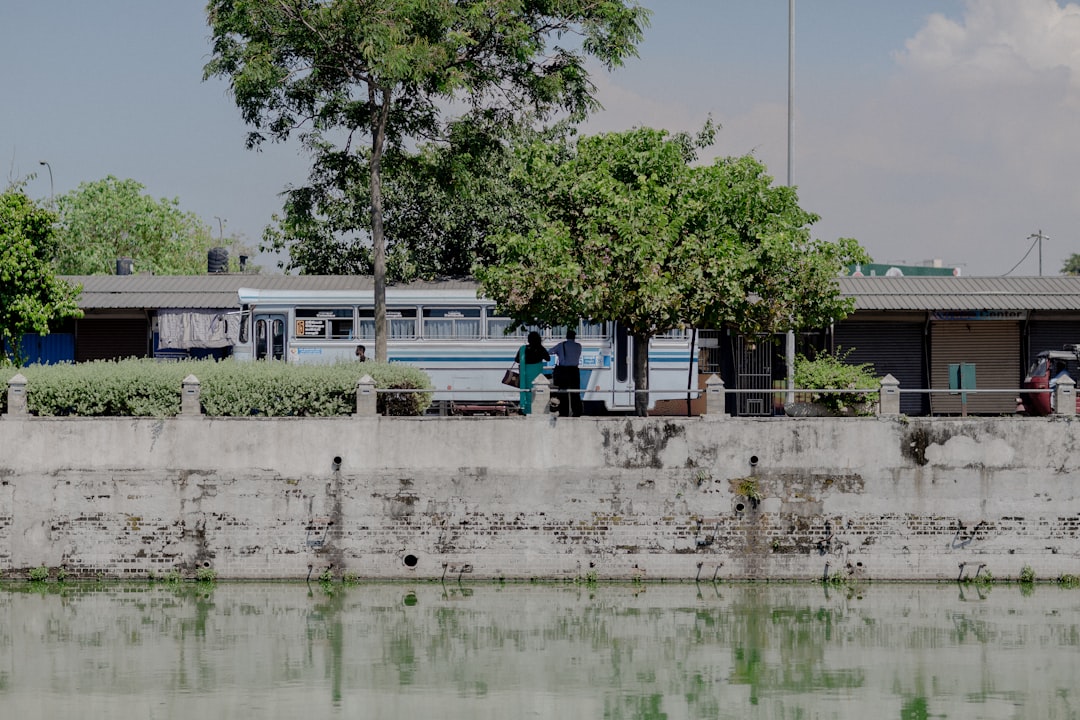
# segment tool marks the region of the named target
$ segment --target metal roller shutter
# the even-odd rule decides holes
[[[1020,358],[1020,323],[997,321],[941,321],[931,325],[931,388],[936,389],[949,389],[949,365],[955,363],[974,363],[976,367],[976,388],[1017,390],[1022,382]],[[967,412],[971,414],[997,415],[1015,413],[1017,393],[971,394],[967,395]],[[934,393],[931,397],[932,414],[960,414],[962,409],[960,394]]]
[[[1043,350],[1061,350],[1065,344],[1080,344],[1080,320],[1033,320],[1027,328],[1028,338],[1027,348],[1029,361],[1039,352]]]
[[[924,389],[927,385],[924,343],[924,323],[860,322],[850,322],[845,321],[837,324],[834,330],[835,345],[841,353],[851,350],[847,361],[856,364],[871,363],[879,378],[891,373],[899,382],[901,391],[900,400],[901,412],[908,415],[926,415],[929,411],[928,397],[923,393],[903,393],[904,389]]]
[[[149,325],[146,319],[110,319],[106,320],[79,321],[77,328],[75,355],[78,362],[121,359],[131,357],[145,358],[150,356],[149,349]]]

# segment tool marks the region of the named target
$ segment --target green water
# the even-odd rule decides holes
[[[756,585],[461,585],[451,584],[333,586],[330,591],[316,584],[123,585],[13,586],[0,590],[0,719],[47,718],[232,718],[403,718],[767,718],[771,719],[1080,718],[1080,591],[1044,584],[1025,591],[1013,584],[981,589],[951,585],[878,585],[836,589],[814,584]]]

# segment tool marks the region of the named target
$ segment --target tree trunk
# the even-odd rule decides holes
[[[649,334],[642,335],[632,334],[634,343],[633,364],[633,372],[634,386],[636,391],[634,403],[635,407],[635,415],[642,417],[648,417],[649,396],[647,392],[649,385],[648,351],[651,337]]]
[[[369,86],[369,99],[374,106],[381,92],[382,98],[372,135],[372,150],[370,166],[370,179],[372,226],[374,295],[375,362],[387,362],[386,285],[385,237],[383,223],[383,199],[381,187],[381,163],[385,142],[385,136],[390,104],[390,92]]]

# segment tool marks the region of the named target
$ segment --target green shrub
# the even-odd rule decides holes
[[[201,567],[196,570],[195,578],[197,582],[208,583],[213,583],[217,581],[217,572],[211,568]]]
[[[105,416],[170,417],[180,413],[183,378],[193,375],[199,379],[202,410],[209,416],[347,416],[356,412],[356,384],[363,375],[370,373],[379,389],[431,389],[430,378],[420,369],[397,363],[342,363],[330,365],[300,365],[267,362],[205,361],[162,362],[145,359],[113,361],[1,369],[0,378],[4,385],[19,371],[27,378],[27,405],[29,413],[40,416]],[[431,392],[378,393],[378,412],[391,415],[421,415],[431,404]],[[6,412],[6,392],[0,392],[0,411]]]
[[[835,392],[845,390],[865,390],[879,387],[881,381],[873,372],[872,363],[850,364],[846,361],[852,350],[834,353],[820,352],[812,360],[801,354],[796,357],[794,372],[795,388],[809,390],[829,390],[833,392],[816,392],[812,394],[813,401],[838,414],[849,411],[858,414],[872,414],[874,405],[878,400],[878,392],[869,393]]]
[[[30,569],[29,576],[30,581],[37,582],[42,582],[48,580],[49,576],[49,569],[44,566],[41,566]]]

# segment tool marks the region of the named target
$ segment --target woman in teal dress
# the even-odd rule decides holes
[[[533,382],[542,372],[544,365],[551,357],[543,345],[539,332],[531,331],[527,337],[527,343],[519,348],[517,359],[520,366],[520,386],[523,390],[520,394],[520,405],[522,413],[528,416],[532,411],[532,394],[531,390]]]

